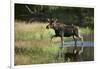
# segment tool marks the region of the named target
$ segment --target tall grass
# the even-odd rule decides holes
[[[55,41],[50,42],[50,37],[55,34],[54,30],[50,29],[48,30],[47,31],[46,26],[48,23],[42,23],[36,22],[27,24],[24,22],[15,22],[15,65],[30,64],[34,64],[53,63],[55,62],[55,56],[57,55],[59,48],[56,46],[58,46],[60,42],[58,41],[60,41],[59,38],[56,38],[54,39]],[[88,33],[88,34],[93,30],[91,30],[88,28],[81,28],[80,30],[81,34],[84,34]]]
[[[39,23],[36,23],[32,24],[34,23],[30,24],[20,23],[15,23],[15,39],[18,40],[26,40],[39,39],[46,39],[51,36],[55,34],[53,30],[51,28],[49,31],[46,29],[46,25],[48,24],[41,23],[37,24]]]
[[[27,24],[23,22],[15,22],[15,65],[26,64],[34,64],[47,63],[51,63],[55,62],[55,56],[57,53],[59,49],[58,50],[57,44],[59,43],[52,42],[52,45],[49,38],[53,35],[55,34],[53,30],[52,29],[48,30],[46,28],[47,23],[43,24],[45,23],[38,23],[36,22],[31,24]]]
[[[93,33],[93,30],[88,27],[84,28],[81,28],[79,29],[81,34],[88,34]]]

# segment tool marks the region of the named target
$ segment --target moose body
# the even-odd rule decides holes
[[[55,36],[60,36],[60,37],[64,36],[65,37],[69,37],[73,35],[77,36],[78,38],[78,32],[77,28],[71,25],[72,26],[63,24],[57,23],[56,24],[53,28],[55,32]]]
[[[62,41],[63,39],[63,37],[68,37],[73,36],[73,39],[76,40],[75,36],[76,37],[82,40],[83,40],[81,36],[80,37],[79,28],[78,27],[73,25],[69,25],[58,23],[57,24],[57,20],[50,19],[52,20],[47,20],[49,21],[49,25],[46,26],[47,29],[51,28],[54,29],[55,33],[56,34],[52,36],[51,39],[54,37],[61,37]]]

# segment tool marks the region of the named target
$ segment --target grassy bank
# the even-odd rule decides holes
[[[60,38],[54,38],[52,42],[50,42],[50,37],[56,33],[53,32],[55,31],[51,29],[47,30],[46,27],[46,25],[49,23],[39,23],[35,22],[30,24],[26,24],[25,22],[15,22],[15,30],[14,28],[15,32],[15,65],[31,64],[38,64],[51,63],[55,63],[55,56],[58,52],[58,50],[59,50],[57,46],[58,46],[60,42]],[[80,28],[80,31],[82,35],[88,35],[92,32],[92,30],[88,28]],[[70,40],[70,38],[66,38],[66,40]],[[85,36],[84,37],[85,40]]]
[[[57,54],[58,50],[57,45],[58,44],[53,42],[51,45],[50,38],[53,34],[54,36],[54,32],[53,30],[49,30],[49,32],[46,28],[46,25],[48,24],[40,23],[39,24],[37,23],[27,24],[23,22],[22,23],[18,22],[16,22],[15,25],[15,65],[26,64],[36,64],[51,63],[55,62],[55,54]]]

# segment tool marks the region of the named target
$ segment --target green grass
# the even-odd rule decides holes
[[[52,29],[48,30],[46,28],[47,23],[43,24],[45,23],[37,23],[37,22],[33,24],[25,24],[24,22],[20,23],[21,22],[15,22],[15,65],[31,64],[39,64],[43,63],[41,64],[46,63],[54,63],[55,61],[55,55],[57,54],[58,50],[59,50],[57,46],[59,44],[55,42],[50,43],[52,42],[50,42],[50,37],[55,34],[53,30]]]
[[[16,48],[15,53],[16,53],[15,60],[15,64],[19,64],[17,65],[21,64],[35,64],[48,63],[53,63],[55,59],[54,60],[55,54],[57,54],[58,49],[57,46],[54,45],[50,46],[52,45],[47,46],[43,46],[39,45],[40,46],[36,45],[38,46],[34,46],[28,47],[29,46],[21,47],[14,47]],[[28,61],[25,63],[21,60],[20,60],[21,58],[22,60],[24,56],[26,61],[27,57],[28,57],[28,59],[32,60],[30,61]],[[19,56],[23,56],[18,59],[21,61],[19,62],[17,61],[18,57]],[[19,50],[19,51],[18,52],[18,50]]]
[[[89,34],[94,31],[88,27],[85,28],[81,28],[79,29],[81,34]]]
[[[55,31],[51,29],[47,30],[46,27],[47,24],[39,23],[38,25],[37,23],[31,24],[19,23],[15,23],[15,40],[30,40],[37,39],[35,40],[39,39],[38,40],[44,39],[48,39],[48,37],[50,37],[56,33],[53,32]]]
[[[60,39],[61,38],[54,38],[52,42],[50,42],[50,37],[55,34],[54,30],[50,29],[48,29],[50,30],[46,29],[46,25],[49,23],[40,23],[36,22],[29,24],[24,23],[26,22],[15,22],[15,65],[31,64],[38,64],[51,63],[55,63],[55,55],[57,55],[58,51],[59,50],[57,46],[61,44],[59,44],[60,42],[59,43]],[[88,34],[92,32],[92,30],[88,28],[80,28],[81,35],[82,34]],[[71,38],[66,38],[69,39]]]

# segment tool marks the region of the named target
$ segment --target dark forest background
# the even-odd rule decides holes
[[[54,6],[42,5],[38,5],[24,4],[15,4],[15,12],[16,10],[15,15],[15,19],[17,20],[26,21],[27,23],[30,22],[30,23],[34,21],[45,22],[47,22],[47,19],[50,18],[58,19],[58,22],[61,22],[67,24],[72,24],[77,25],[83,27],[89,27],[93,29],[94,27],[94,8],[90,8],[78,7],[69,7],[65,6],[67,7],[59,6]]]

